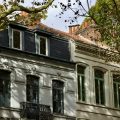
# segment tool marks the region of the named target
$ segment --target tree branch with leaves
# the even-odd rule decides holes
[[[29,8],[27,5],[25,6],[26,1],[24,0],[3,0],[1,4],[0,5],[0,29],[4,29],[4,27],[5,27],[11,22],[19,22],[24,21],[25,26],[26,25],[31,25],[33,23],[33,19],[34,21],[39,20],[42,18],[45,18],[47,13],[47,8],[48,10],[49,6],[51,6],[54,1],[55,0],[43,0],[42,2],[36,1],[38,0],[33,0],[29,6]],[[21,16],[21,12],[23,12],[27,13],[27,16]],[[27,18],[27,19],[24,18],[28,17]]]

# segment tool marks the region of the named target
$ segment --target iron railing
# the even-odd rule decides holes
[[[38,120],[52,120],[53,116],[52,117],[50,106],[46,105],[33,103],[27,102],[22,102],[21,105],[21,118],[35,119]]]

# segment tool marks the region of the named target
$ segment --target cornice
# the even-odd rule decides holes
[[[106,61],[111,61],[118,62],[119,64],[120,60],[120,54],[116,52],[112,51],[108,49],[103,48],[95,45],[82,43],[83,42],[76,42],[75,45],[75,49],[77,53],[82,53],[86,55],[93,56],[91,57],[96,57],[102,59]]]

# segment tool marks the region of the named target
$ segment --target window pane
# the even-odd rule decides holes
[[[104,75],[103,71],[97,70],[95,70],[95,77],[104,79]]]
[[[78,100],[81,100],[81,96],[80,87],[81,89],[80,80],[80,76],[78,76]]]
[[[105,100],[104,87],[104,72],[100,70],[94,70],[95,80],[95,89],[96,103],[99,104],[104,105],[105,104]]]
[[[102,81],[100,81],[100,96],[101,104],[104,105],[105,103],[104,88],[104,82]]]
[[[120,109],[120,83],[118,86],[118,95],[119,107]]]
[[[96,78],[95,81],[95,92],[96,98],[96,102],[98,105],[100,101],[98,100],[100,99],[99,92],[99,86],[98,82],[99,82]]]
[[[63,96],[64,98],[63,90],[63,86],[64,88],[63,84],[64,86],[63,82],[59,81],[55,81],[55,79],[52,83],[52,88],[53,92],[52,90],[53,94],[53,112],[58,113],[64,113],[64,101],[63,103],[64,99]]]
[[[115,84],[113,84],[114,92],[114,104],[116,108],[118,104],[117,95],[117,85]]]
[[[120,75],[113,75],[113,83],[114,97],[114,106],[118,108],[120,108]]]
[[[85,93],[85,67],[83,66],[78,65],[77,68],[77,72],[78,86],[78,100],[85,101],[86,94]]]
[[[81,77],[81,81],[82,87],[81,85],[82,89],[82,101],[85,101],[85,83],[84,76]]]
[[[77,73],[82,74],[84,74],[85,70],[85,67],[83,66],[77,65]]]
[[[14,30],[13,31],[13,48],[17,48],[20,49],[20,31]]]
[[[40,54],[46,55],[46,38],[40,37]]]
[[[27,100],[29,102],[35,103],[39,103],[39,78],[34,76],[29,75],[28,77],[27,75],[27,87],[26,85],[27,91],[26,90],[27,94],[26,92]]]
[[[6,71],[4,71],[0,70],[0,106],[3,107],[9,107],[10,105],[10,72]]]

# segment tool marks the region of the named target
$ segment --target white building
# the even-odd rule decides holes
[[[9,29],[0,32],[0,46],[1,44],[0,51],[0,119],[15,120],[29,119],[32,120],[53,120],[51,119],[58,120],[75,119],[76,115],[75,114],[75,103],[76,99],[75,92],[76,89],[75,84],[75,63],[70,60],[69,44],[68,40],[58,37],[53,33],[47,32],[43,30],[37,29],[33,29],[31,30],[23,26],[16,24],[10,24]]]
[[[77,36],[50,28],[41,24],[34,29],[29,29],[24,26],[17,24],[10,24],[8,28],[0,33],[0,87],[0,119],[17,120],[45,120],[76,120],[74,119],[83,120],[120,120],[120,64],[110,62],[106,62],[106,57],[109,53],[106,53],[106,49],[101,46],[96,45],[94,42],[84,38],[80,36]]]

